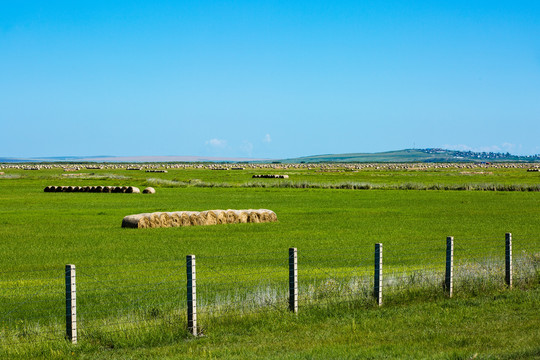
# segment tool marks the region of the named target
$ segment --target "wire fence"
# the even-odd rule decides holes
[[[37,271],[0,272],[0,346],[4,352],[13,346],[55,341],[90,342],[116,341],[120,338],[139,338],[156,333],[184,337],[189,333],[201,336],[212,324],[264,312],[282,313],[301,312],[310,307],[328,307],[338,304],[382,305],[383,301],[416,293],[431,296],[452,296],[471,293],[475,294],[509,288],[530,288],[540,284],[540,240],[510,239],[505,239],[447,239],[413,244],[389,243],[345,248],[315,249],[285,249],[273,252],[214,256],[199,256],[163,261],[117,264],[102,266],[69,266]]]

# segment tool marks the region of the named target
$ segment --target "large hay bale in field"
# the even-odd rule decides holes
[[[143,194],[153,194],[155,193],[155,189],[152,187],[148,187],[143,190]]]
[[[47,186],[44,188],[44,192],[52,192],[53,190],[52,191],[53,186]]]
[[[135,228],[177,227],[225,224],[242,223],[251,223],[270,222],[277,221],[277,216],[273,211],[266,209],[230,210],[210,210],[199,212],[186,211],[170,212],[161,212],[147,213],[125,216],[122,222],[122,227]]]
[[[128,193],[140,193],[140,189],[136,187],[130,186],[128,187],[127,188],[125,192]]]

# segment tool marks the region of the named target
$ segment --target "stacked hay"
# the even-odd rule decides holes
[[[105,193],[140,193],[140,189],[136,187],[130,186],[68,186],[48,186],[44,188],[44,192],[82,192]]]
[[[283,179],[287,179],[290,177],[287,175],[269,174],[265,174],[263,175],[253,175],[252,178],[270,178]]]
[[[247,223],[258,223],[273,222],[277,221],[277,216],[272,210],[262,209],[234,210],[230,209],[228,210],[211,210],[199,212],[188,211],[162,212],[146,213],[131,215],[124,217],[122,223],[122,227],[133,228],[147,228],[170,227],[196,226],[226,224]]]

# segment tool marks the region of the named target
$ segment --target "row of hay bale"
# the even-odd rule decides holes
[[[287,175],[269,174],[264,174],[262,175],[253,175],[252,178],[274,178],[283,179],[287,179],[290,177]]]
[[[266,209],[262,209],[234,210],[231,209],[227,210],[209,210],[200,212],[190,211],[162,212],[147,213],[124,216],[122,223],[122,227],[131,228],[149,228],[170,227],[193,226],[244,223],[260,223],[273,222],[277,221],[277,216],[273,211]]]
[[[139,188],[131,186],[48,186],[44,188],[44,192],[80,192],[103,193],[140,193]]]
[[[526,171],[530,172],[540,172],[540,168],[531,168]]]

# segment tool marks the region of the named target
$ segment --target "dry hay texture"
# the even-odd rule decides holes
[[[44,188],[44,192],[82,192],[105,193],[140,193],[140,189],[136,187],[130,186],[48,186]]]
[[[171,227],[194,226],[244,223],[258,223],[273,222],[277,221],[277,215],[271,210],[264,209],[230,210],[209,210],[200,212],[188,211],[165,212],[143,213],[141,214],[129,215],[123,218],[122,227],[133,228],[148,228]]]

